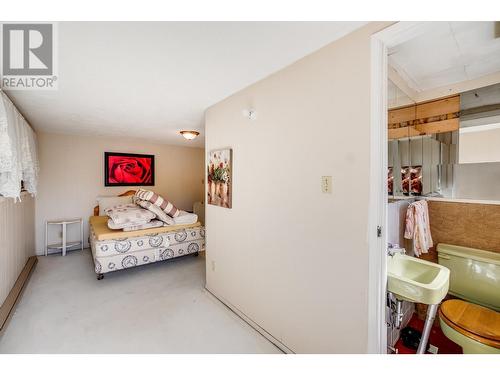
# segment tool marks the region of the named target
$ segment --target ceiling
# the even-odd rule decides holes
[[[58,91],[7,91],[14,102],[36,130],[79,135],[124,136],[147,139],[155,142],[200,147],[204,144],[204,113],[205,109],[237,91],[269,75],[361,26],[365,22],[60,22],[58,26]],[[201,131],[201,136],[193,141],[186,141],[177,132],[188,129]]]
[[[467,81],[475,80],[485,76],[500,72],[500,36],[498,32],[498,25],[493,22],[427,22],[418,28],[419,32],[410,39],[394,47],[389,50],[389,64],[412,90],[419,93]]]
[[[394,83],[389,79],[388,82],[388,97],[387,95],[388,107],[389,109],[404,106],[415,104],[415,102],[406,94]]]

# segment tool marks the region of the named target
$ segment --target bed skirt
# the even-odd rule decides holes
[[[97,240],[91,224],[90,229],[90,244],[95,267],[95,271],[99,279],[106,273],[156,262],[166,260],[191,254],[197,254],[205,249],[205,230],[203,226],[192,227],[164,233],[153,233],[141,236],[133,236],[133,232],[124,232],[124,237],[116,239],[104,240]]]

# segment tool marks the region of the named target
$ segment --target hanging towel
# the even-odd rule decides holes
[[[433,247],[433,241],[431,236],[429,216],[427,203],[424,199],[420,201],[414,202],[409,205],[406,214],[406,221],[404,237],[413,240],[413,249],[415,256],[419,257],[423,253],[427,253],[429,248]]]

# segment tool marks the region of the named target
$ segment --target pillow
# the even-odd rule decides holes
[[[155,214],[148,210],[146,210],[134,204],[129,204],[125,205],[121,205],[106,209],[105,214],[111,218],[115,225],[121,225],[126,224],[130,225],[135,224],[135,225],[144,224],[150,221],[155,218]]]
[[[174,224],[174,219],[168,215],[159,207],[155,205],[148,201],[138,200],[140,199],[135,199],[136,204],[150,211],[156,215],[156,218],[160,220],[168,225],[170,225]]]
[[[152,228],[161,227],[165,225],[165,223],[159,220],[153,220],[148,223],[136,226],[132,226],[123,228],[123,232],[124,230],[125,232],[138,230]]]
[[[99,214],[100,216],[104,216],[106,215],[105,210],[112,207],[120,205],[131,204],[133,201],[133,196],[113,197],[109,197],[101,196],[103,197],[98,197],[97,200],[99,207]]]
[[[143,229],[153,228],[160,227],[165,225],[162,221],[158,220],[153,220],[146,222],[139,222],[131,223],[117,224],[110,218],[107,223],[109,228],[115,230],[131,231]]]
[[[185,211],[181,211],[180,215],[174,219],[173,219],[175,224],[178,225],[182,225],[180,224],[186,225],[193,224],[197,222],[198,221],[198,217],[197,215],[193,213],[189,213]]]
[[[113,219],[109,218],[107,223],[108,227],[109,228],[115,230],[120,230],[131,227],[136,227],[150,223],[152,221],[145,221],[127,222],[118,224],[113,221]]]
[[[178,216],[180,212],[178,208],[177,208],[170,202],[164,198],[157,194],[152,191],[140,189],[135,193],[135,199],[138,200],[148,201],[162,209],[165,213],[174,218]]]

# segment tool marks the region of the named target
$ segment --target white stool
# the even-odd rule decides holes
[[[62,255],[65,256],[66,254],[66,250],[73,247],[80,246],[82,251],[84,242],[83,239],[83,222],[82,218],[76,218],[74,219],[66,220],[62,220],[46,221],[45,246],[45,256],[49,255],[48,254],[48,249],[62,249]],[[53,244],[49,245],[48,231],[49,225],[62,225],[62,243],[58,244]],[[67,225],[71,224],[80,224],[80,241],[67,242]]]

